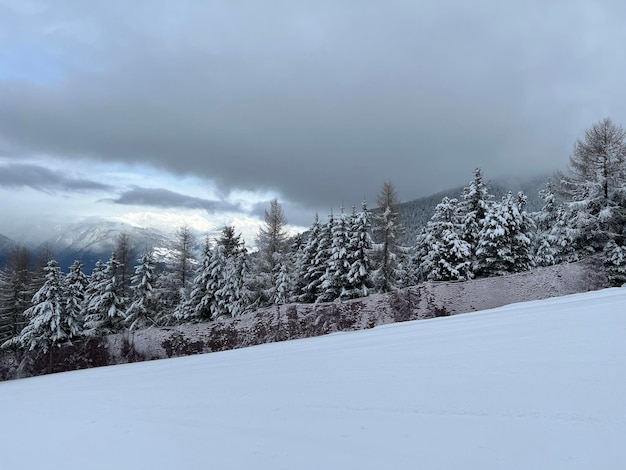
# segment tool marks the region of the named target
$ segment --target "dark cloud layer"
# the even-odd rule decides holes
[[[25,154],[46,152],[60,157],[148,163],[173,172],[215,178],[222,188],[275,189],[284,197],[303,206],[324,211],[343,202],[349,206],[366,198],[371,202],[384,179],[393,180],[403,198],[412,198],[471,180],[473,167],[482,166],[488,177],[548,172],[564,165],[575,139],[592,123],[608,115],[620,123],[626,110],[622,79],[626,71],[621,49],[626,39],[623,21],[626,4],[614,1],[424,1],[321,1],[97,2],[67,1],[29,9],[16,0],[15,7],[0,7],[0,69],[0,142]]]
[[[6,165],[0,165],[0,187],[13,188],[27,187],[41,191],[48,192],[80,192],[103,191],[112,190],[111,186],[90,180],[70,177],[63,173],[51,170],[41,166],[30,164],[8,164]]]
[[[106,199],[102,201],[123,205],[134,205],[167,208],[194,209],[202,209],[210,213],[229,211],[241,212],[240,207],[225,201],[217,201],[188,196],[165,189],[161,188],[150,188],[135,187],[123,192],[118,198],[112,199]]]

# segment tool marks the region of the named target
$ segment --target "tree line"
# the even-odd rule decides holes
[[[44,350],[76,339],[150,327],[209,321],[242,315],[259,308],[293,302],[306,303],[340,301],[388,291],[426,281],[459,281],[513,273],[576,260],[602,251],[610,280],[615,285],[626,283],[626,132],[608,118],[593,125],[575,145],[567,171],[557,172],[541,194],[544,205],[539,212],[526,212],[526,195],[509,193],[496,202],[479,168],[458,198],[443,198],[412,246],[402,246],[403,226],[399,216],[397,195],[392,182],[384,182],[377,199],[377,210],[369,211],[364,201],[359,208],[341,209],[323,221],[317,215],[308,231],[290,238],[286,219],[277,200],[272,201],[256,240],[258,249],[251,253],[233,226],[224,226],[217,239],[206,238],[199,256],[194,253],[195,240],[187,226],[177,230],[174,258],[165,262],[149,250],[139,256],[131,273],[130,239],[122,233],[116,250],[106,262],[99,261],[89,276],[84,273],[80,260],[76,260],[66,275],[51,258],[38,276],[32,276],[18,249],[11,264],[0,275],[0,337],[3,347]]]

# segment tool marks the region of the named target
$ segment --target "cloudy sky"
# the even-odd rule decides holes
[[[443,0],[163,1],[0,0],[0,233],[14,234],[35,220],[71,221],[84,216],[104,216],[139,224],[189,224],[202,230],[229,222],[250,231],[273,197],[277,197],[293,225],[309,226],[317,210],[322,216],[343,204],[349,207],[366,198],[372,207],[382,181],[392,180],[402,200],[409,200],[470,181],[473,167],[481,166],[488,178],[546,173],[565,167],[574,142],[590,125],[607,116],[625,123],[626,29],[626,3],[615,1],[487,1]]]

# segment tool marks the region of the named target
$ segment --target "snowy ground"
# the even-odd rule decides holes
[[[3,429],[1,467],[9,469],[207,469],[448,469],[452,468],[501,469],[626,469],[626,289],[606,290],[520,304],[477,313],[384,326],[370,330],[271,344],[212,354],[79,371],[0,383],[0,415]]]

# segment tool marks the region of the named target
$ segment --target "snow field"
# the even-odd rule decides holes
[[[626,289],[608,289],[601,291],[517,304],[472,314],[382,326],[375,329],[265,345],[205,355],[93,369],[0,383],[0,415],[4,424],[2,469],[86,468],[179,469],[376,469],[385,468],[576,469],[625,468],[626,397]]]

